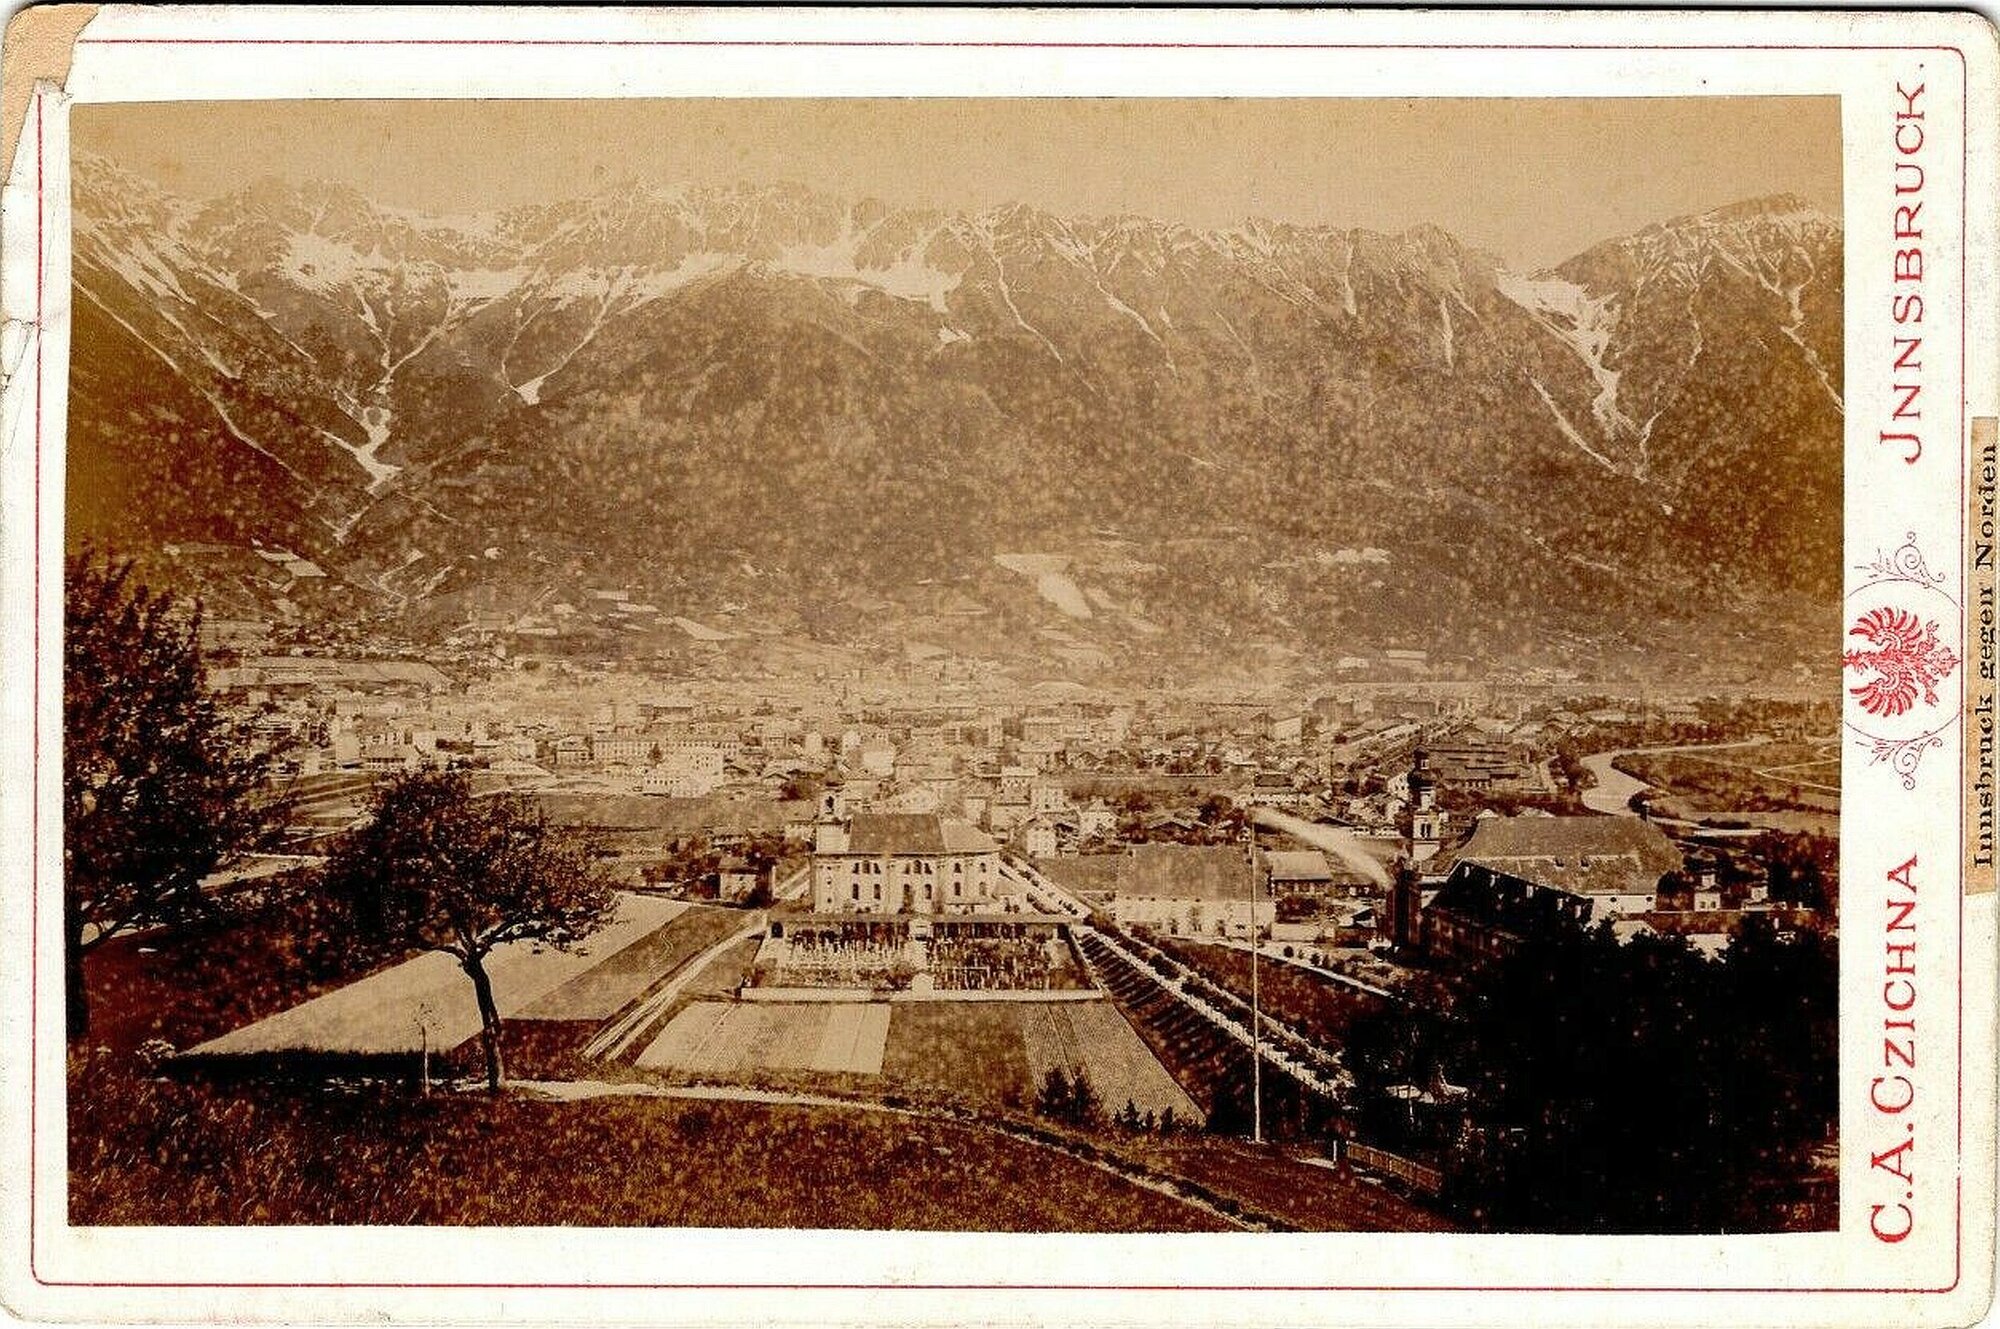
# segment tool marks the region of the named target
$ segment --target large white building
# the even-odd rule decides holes
[[[724,781],[724,756],[719,748],[693,745],[677,745],[665,751],[660,762],[641,776],[639,787],[642,793],[688,798],[705,797]]]
[[[1146,927],[1175,936],[1249,938],[1253,933],[1266,934],[1275,920],[1275,902],[1261,886],[1242,845],[1199,846],[1168,843],[1148,843],[1131,846],[1119,866],[1110,911],[1121,925]]]
[[[641,733],[595,733],[589,738],[591,759],[599,765],[644,765],[655,758],[660,749],[656,737]]]
[[[1005,906],[997,843],[968,823],[927,814],[876,814],[823,819],[816,824],[812,872],[814,911],[819,913],[910,914],[930,915],[996,912]]]

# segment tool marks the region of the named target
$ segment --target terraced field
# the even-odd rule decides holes
[[[365,812],[379,777],[368,772],[331,772],[312,776],[302,776],[282,786],[290,801],[286,819],[293,828],[308,835],[321,834],[347,826]]]
[[[1083,950],[1118,1007],[1139,1031],[1150,1051],[1209,1118],[1224,1130],[1247,1129],[1251,1116],[1253,1069],[1250,1050],[1199,1014],[1167,988],[1160,976],[1123,958],[1096,937],[1082,937]],[[1274,1064],[1267,1062],[1262,1078],[1265,1131],[1287,1136],[1312,1133],[1324,1124],[1329,1107]]]
[[[685,1007],[635,1060],[639,1067],[713,1076],[735,1072],[794,1071],[875,1076],[881,1074],[891,1009],[884,1004],[840,1003],[763,1004],[702,1001]]]
[[[312,1053],[373,1056],[415,1053],[426,1044],[434,1051],[445,1051],[472,1038],[481,1026],[472,986],[453,958],[441,952],[427,952],[198,1046],[193,1052],[206,1056]],[[501,1015],[511,1020],[547,1001],[559,1009],[569,1003],[560,993],[628,948],[669,927],[687,905],[628,893],[620,897],[615,916],[604,928],[572,950],[559,950],[522,942],[504,943],[489,955],[486,966]],[[576,1004],[601,1004],[605,997],[579,991]]]
[[[604,1020],[621,1010],[660,980],[743,924],[745,916],[735,910],[683,904],[665,926],[627,947],[522,1010],[517,1018],[532,1020]]]
[[[707,1000],[686,1005],[635,1060],[639,1068],[713,1079],[738,1076],[752,1083],[828,1074],[871,1077],[881,1091],[948,1097],[970,1105],[1021,1110],[1033,1103],[1037,1089],[1050,1070],[1084,1068],[1107,1113],[1119,1110],[1129,1099],[1138,1111],[1163,1114],[1170,1106],[1179,1120],[1200,1120],[1198,1109],[1108,1002],[849,1002],[747,1003]]]
[[[1022,1006],[1020,1019],[1031,1084],[1039,1086],[1051,1069],[1084,1067],[1106,1110],[1115,1113],[1129,1100],[1139,1113],[1163,1114],[1170,1106],[1178,1120],[1198,1120],[1200,1115],[1193,1102],[1134,1033],[1130,1025],[1108,1001]]]

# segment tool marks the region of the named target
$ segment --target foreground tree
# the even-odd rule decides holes
[[[331,892],[346,903],[361,938],[409,948],[443,951],[455,958],[472,983],[480,1014],[488,1089],[497,1093],[504,1079],[502,1025],[484,960],[500,944],[526,940],[565,949],[587,937],[609,917],[615,900],[593,841],[551,823],[540,805],[517,793],[475,798],[468,775],[457,772],[417,772],[391,778],[377,790],[372,818],[343,842],[329,859],[326,879]]]
[[[1449,1078],[1469,1085],[1470,1151],[1458,1167],[1484,1224],[1499,1230],[1608,1233],[1770,1231],[1790,1223],[1778,1197],[1806,1185],[1813,1156],[1837,1123],[1837,957],[1833,940],[1810,932],[1781,938],[1766,918],[1750,917],[1720,959],[1706,959],[1682,938],[1643,935],[1621,945],[1608,928],[1556,930],[1471,973],[1440,1047],[1459,1065]]]
[[[131,562],[107,560],[88,548],[65,561],[63,753],[66,1023],[72,1041],[89,1033],[89,1008],[83,968],[85,955],[120,933],[145,924],[181,922],[205,909],[200,881],[274,822],[279,804],[255,796],[268,771],[271,752],[254,745],[225,718],[206,688],[200,646],[200,609],[137,583]]]

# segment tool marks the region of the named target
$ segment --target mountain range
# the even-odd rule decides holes
[[[260,180],[227,197],[189,201],[104,160],[79,155],[74,167],[74,307],[68,461],[70,535],[151,558],[191,546],[274,550],[325,574],[309,584],[201,586],[227,612],[298,615],[440,637],[474,622],[589,628],[616,650],[773,640],[1037,661],[1067,672],[1302,670],[1396,646],[1476,661],[1653,660],[1666,670],[1731,658],[1749,672],[1796,664],[1837,632],[1841,499],[1842,233],[1839,221],[1790,196],[1756,199],[1612,238],[1547,271],[1522,273],[1428,225],[1397,234],[1262,221],[1208,232],[1145,217],[1063,218],[1021,204],[968,214],[840,200],[794,186],[634,187],[474,216],[427,216],[375,203],[344,186]],[[607,625],[579,610],[593,595],[631,609]]]

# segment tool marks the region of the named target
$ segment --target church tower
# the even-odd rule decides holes
[[[849,852],[849,833],[850,813],[845,792],[838,786],[831,786],[821,794],[814,827],[814,851],[818,854],[843,854]]]
[[[1407,777],[1409,797],[1402,821],[1405,857],[1414,865],[1421,865],[1435,856],[1441,845],[1445,831],[1446,814],[1436,803],[1436,780],[1429,768],[1429,753],[1420,745],[1413,753],[1413,766]]]

